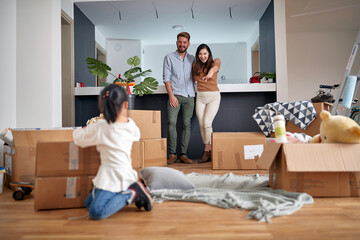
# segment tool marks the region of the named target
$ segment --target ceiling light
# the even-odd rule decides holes
[[[181,25],[175,25],[171,28],[175,31],[180,31],[184,29],[185,28]]]

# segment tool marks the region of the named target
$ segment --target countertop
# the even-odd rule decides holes
[[[276,90],[276,83],[255,83],[253,84],[218,84],[221,93],[234,92],[275,92]],[[75,90],[75,96],[84,96],[99,95],[99,94],[103,88],[104,87],[76,87]],[[153,94],[167,94],[167,92],[164,85],[159,85],[158,88]]]

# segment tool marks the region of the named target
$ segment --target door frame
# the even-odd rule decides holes
[[[75,98],[74,67],[74,28],[73,19],[62,10],[61,11],[61,53],[62,85],[62,127],[70,127],[75,125]]]

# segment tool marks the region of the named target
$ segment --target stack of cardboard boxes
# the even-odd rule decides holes
[[[141,135],[141,144],[144,145],[140,147],[143,149],[143,160],[140,160],[138,171],[145,167],[156,166],[167,166],[167,138],[161,138],[161,111],[143,110],[130,110],[129,115],[135,122],[140,129]]]
[[[83,207],[85,199],[92,187],[92,178],[95,176],[100,165],[100,156],[95,147],[81,148],[74,144],[72,135],[74,130],[72,127],[65,129],[53,129],[49,130],[29,129],[15,129],[12,131],[15,143],[15,147],[8,147],[5,154],[5,164],[7,172],[10,174],[11,182],[28,182],[35,183],[35,210],[46,209],[69,208]],[[144,167],[153,166],[166,166],[167,144],[166,139],[161,137],[161,112],[149,110],[130,110],[129,115],[135,122],[140,129],[141,135],[140,141],[134,142],[132,149],[132,166],[139,173]]]

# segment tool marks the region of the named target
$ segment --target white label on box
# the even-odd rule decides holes
[[[5,154],[5,169],[7,173],[11,176],[12,176],[12,158],[9,154]]]
[[[244,156],[245,160],[253,160],[255,156],[259,156],[260,157],[262,153],[264,148],[262,144],[258,145],[244,145]]]
[[[69,144],[69,170],[78,170],[79,168],[79,157],[78,146],[72,142],[70,143]]]
[[[66,194],[66,198],[75,198],[76,196],[76,177],[68,177],[67,179]]]

